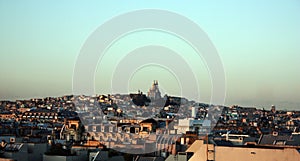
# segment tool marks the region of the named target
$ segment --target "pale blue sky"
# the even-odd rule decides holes
[[[224,66],[226,77],[227,95],[225,105],[235,104],[264,106],[268,108],[272,103],[281,108],[300,108],[300,44],[300,1],[296,0],[278,1],[271,0],[231,1],[222,2],[212,1],[203,2],[193,1],[184,2],[166,1],[112,1],[102,2],[98,1],[82,2],[70,0],[57,2],[32,0],[24,1],[2,0],[0,4],[0,18],[1,22],[0,31],[0,99],[18,99],[35,97],[56,96],[72,93],[72,81],[73,69],[78,55],[83,44],[92,32],[105,22],[121,14],[135,10],[146,9],[160,9],[175,12],[188,18],[195,22],[206,32],[218,51]],[[121,39],[107,51],[107,60],[114,58],[111,53],[119,51],[124,53],[135,48],[135,40],[139,37],[144,37],[144,43],[159,42],[170,48],[177,50],[196,72],[201,96],[198,101],[209,102],[211,85],[209,75],[201,59],[193,57],[190,61],[187,53],[193,52],[182,42],[171,36],[146,31],[142,33],[137,33]],[[139,89],[145,92],[150,86],[153,79],[161,80],[161,86],[165,92],[180,96],[179,87],[173,76],[168,83],[170,73],[166,74],[164,70],[157,78],[145,77],[142,69],[128,82],[129,88],[133,92]],[[96,92],[105,94],[109,92],[101,78],[103,74],[100,61],[96,75]],[[156,73],[157,67],[143,70]],[[194,93],[186,97],[198,99]],[[109,67],[109,63],[103,62],[102,67]],[[161,42],[161,36],[166,38]],[[198,59],[200,63],[194,62]]]

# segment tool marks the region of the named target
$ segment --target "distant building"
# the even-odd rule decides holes
[[[63,130],[62,130],[60,135],[61,139],[66,139],[68,141],[72,140],[75,141],[80,141],[81,137],[81,132],[82,132],[80,128],[81,128],[80,122],[79,118],[75,118],[71,119],[65,119]]]
[[[152,100],[157,100],[161,98],[161,94],[158,87],[158,82],[159,81],[155,80],[152,85],[148,92],[148,97]]]

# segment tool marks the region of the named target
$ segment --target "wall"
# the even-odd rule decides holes
[[[43,155],[43,161],[67,161],[67,157],[65,156],[57,156]]]
[[[35,160],[42,160],[43,153],[44,154],[47,150],[47,144],[43,143],[39,144],[29,143],[23,143],[23,145],[19,151],[13,152],[6,152],[2,155],[6,158],[11,158],[14,160],[30,161]]]
[[[227,160],[234,161],[252,161],[256,160],[269,161],[282,161],[280,160],[289,161],[300,161],[300,155],[296,150],[296,149],[289,148],[281,149],[272,149],[252,148],[239,148],[235,147],[234,149],[229,147],[216,147],[216,152],[215,159],[219,161],[229,161]]]
[[[259,147],[261,148],[245,147],[234,147],[218,146],[214,146],[210,143],[208,146],[201,141],[197,140],[191,146],[187,151],[188,152],[192,152],[195,154],[188,160],[191,161],[206,161],[207,153],[210,160],[221,161],[300,161],[300,153],[294,148],[290,148],[288,147],[280,149],[281,148],[265,148]],[[212,150],[209,152],[207,152],[207,149]]]
[[[77,156],[59,156],[47,155],[43,155],[43,161],[83,161],[82,158],[81,158]],[[88,157],[86,156],[85,160],[88,160]]]
[[[43,157],[43,155],[47,150],[48,149],[47,144],[43,143],[44,144],[37,144],[29,143],[24,145],[28,146],[27,147],[28,159],[30,161],[41,161]],[[32,154],[31,152],[32,149]]]
[[[12,159],[2,158],[0,158],[0,161],[14,161]]]

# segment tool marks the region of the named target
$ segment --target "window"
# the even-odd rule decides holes
[[[284,140],[276,140],[276,142],[275,140],[273,144],[276,145],[285,145],[286,141]]]

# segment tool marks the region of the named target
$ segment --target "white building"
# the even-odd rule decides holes
[[[196,107],[192,107],[192,113],[191,117],[194,118],[198,117],[197,116],[197,112],[198,108]]]
[[[177,128],[177,134],[184,134],[188,131],[194,131],[198,133],[199,134],[206,134],[210,132],[211,128],[211,121],[209,120],[199,120],[191,118],[186,118],[188,119],[179,119],[178,125],[174,128]]]

